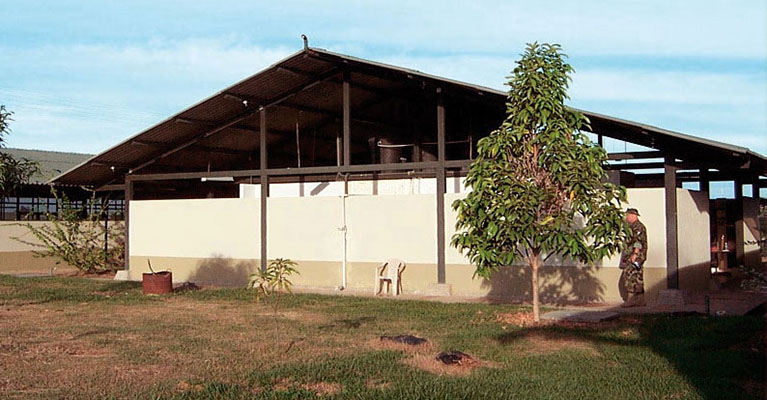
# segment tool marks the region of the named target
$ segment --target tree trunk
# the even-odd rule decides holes
[[[539,301],[539,284],[538,279],[539,259],[538,254],[534,253],[531,262],[531,276],[532,286],[533,308],[534,321],[537,323],[540,322]]]

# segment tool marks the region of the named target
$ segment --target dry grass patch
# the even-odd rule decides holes
[[[161,297],[156,301],[144,304],[103,304],[97,303],[65,305],[53,303],[44,304],[8,305],[0,312],[0,370],[4,371],[0,384],[0,399],[48,387],[66,388],[79,381],[76,397],[91,397],[106,392],[117,393],[122,386],[128,386],[137,392],[158,385],[172,388],[179,380],[244,382],[253,370],[301,360],[313,360],[329,353],[344,354],[354,351],[352,346],[345,346],[351,339],[344,337],[322,337],[309,341],[293,328],[297,321],[310,326],[317,321],[324,321],[324,316],[315,312],[286,311],[283,318],[271,318],[268,306],[248,302],[202,301],[181,297]],[[90,371],[100,371],[101,381],[88,379]]]
[[[318,396],[331,396],[336,394],[343,390],[343,386],[337,383],[322,381],[317,382],[300,384],[295,382],[289,378],[282,378],[275,380],[272,384],[272,390],[279,392],[285,392],[299,388],[313,393]],[[260,393],[261,389],[260,388],[256,390]]]
[[[295,385],[290,378],[281,378],[271,383],[274,391],[282,392],[287,391],[289,391],[292,387],[296,386]]]
[[[275,313],[270,311],[265,311],[256,313],[255,316],[266,318],[272,318],[277,317],[277,318],[308,323],[315,324],[323,323],[327,321],[327,319],[324,315],[316,313],[303,311],[279,311]]]
[[[391,382],[386,381],[381,379],[370,379],[366,381],[365,385],[368,389],[372,389],[383,390],[391,386]]]
[[[204,386],[199,384],[197,384],[193,385],[186,381],[180,381],[175,387],[175,389],[179,392],[199,392],[203,390],[204,390]]]

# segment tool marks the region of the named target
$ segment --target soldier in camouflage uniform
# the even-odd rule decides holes
[[[647,256],[647,235],[646,228],[643,223],[638,220],[639,214],[637,209],[633,208],[629,208],[626,212],[626,220],[631,231],[631,235],[627,244],[626,248],[622,254],[619,267],[622,271],[622,278],[627,292],[628,298],[622,306],[626,307],[641,306],[645,305],[644,296],[643,271],[643,266]]]

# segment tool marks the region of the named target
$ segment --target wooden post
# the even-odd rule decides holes
[[[437,276],[439,285],[446,283],[445,260],[445,221],[444,198],[446,188],[445,165],[446,158],[445,145],[445,138],[446,134],[444,101],[440,89],[438,89],[437,116],[437,151],[439,165],[436,171],[436,209],[437,231]]]
[[[664,174],[665,206],[666,228],[666,251],[667,273],[667,289],[679,289],[678,256],[678,237],[677,214],[677,184],[676,173],[677,167],[673,166],[674,158],[667,158],[665,163]]]
[[[343,75],[342,96],[343,108],[342,112],[343,116],[343,141],[344,161],[344,165],[347,166],[351,164],[350,124],[351,117],[350,112],[350,75],[348,71],[344,71]]]
[[[268,167],[267,138],[266,109],[262,107],[260,110],[260,136],[259,140],[260,160],[260,218],[261,222],[260,239],[260,267],[263,272],[267,267],[267,211],[268,189],[269,182],[267,172]]]
[[[130,270],[130,252],[129,248],[130,244],[130,203],[133,199],[134,183],[129,175],[125,177],[124,198],[124,211],[125,215],[124,217],[125,229],[124,248],[125,254],[124,256],[125,270]]]

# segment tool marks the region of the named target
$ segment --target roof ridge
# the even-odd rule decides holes
[[[5,147],[0,150],[13,150],[28,151],[42,153],[49,153],[66,154],[75,155],[92,156],[94,153],[83,153],[66,151],[54,150],[32,149],[27,148],[11,147]]]

